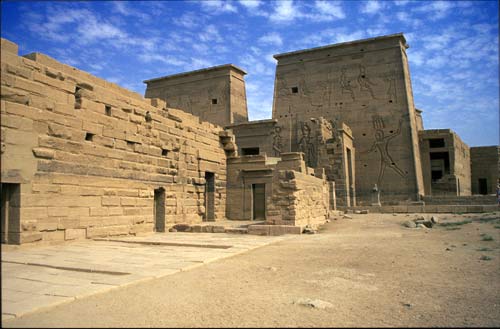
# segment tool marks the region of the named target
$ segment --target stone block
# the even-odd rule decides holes
[[[224,226],[222,226],[214,225],[212,231],[214,233],[224,233],[225,231],[225,230]]]
[[[120,197],[114,196],[102,196],[102,206],[119,206],[120,204]]]
[[[202,226],[200,225],[192,225],[191,228],[191,232],[197,233],[201,233],[202,231]]]
[[[255,235],[259,235],[266,236],[270,235],[270,225],[249,225],[247,229],[248,229],[248,234]]]
[[[15,43],[6,39],[2,38],[1,39],[1,50],[2,54],[5,53],[9,53],[13,54],[18,55],[18,45]]]
[[[61,241],[65,240],[65,230],[54,230],[56,231],[52,231],[42,232],[42,240],[45,241]]]
[[[87,236],[86,235],[87,230],[85,229],[65,229],[64,232],[65,234],[64,239],[67,240],[73,240],[86,239]]]
[[[38,232],[37,233],[25,232],[21,232],[20,235],[19,243],[21,244],[34,242],[42,240],[42,234]]]
[[[33,153],[36,157],[48,159],[53,159],[55,155],[55,151],[51,149],[36,147],[32,149]]]

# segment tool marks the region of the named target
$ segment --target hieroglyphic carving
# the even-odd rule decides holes
[[[320,88],[315,88],[315,90],[318,90],[321,95],[320,97],[315,97],[313,93],[309,88],[308,84],[306,82],[306,74],[307,72],[305,68],[305,64],[301,61],[299,69],[299,78],[298,85],[299,93],[300,97],[306,100],[310,105],[314,107],[318,110],[323,106],[323,100],[325,96],[326,92],[325,84],[318,86]]]
[[[332,132],[332,138],[335,144],[342,144],[342,141],[341,134],[338,129],[339,129],[339,119],[337,116],[329,121],[331,126]]]
[[[396,74],[394,70],[395,69],[391,69],[384,77],[384,81],[386,82],[387,87],[386,91],[386,95],[389,100],[392,100],[392,102],[397,103],[397,99],[396,78]]]
[[[352,81],[348,80],[346,73],[347,69],[348,68],[344,67],[341,69],[341,73],[339,81],[340,84],[341,94],[349,94],[353,101],[355,100],[355,97],[354,92],[352,89],[351,82]]]
[[[366,73],[366,68],[362,65],[360,63],[359,68],[359,74],[357,80],[359,87],[360,92],[367,91],[368,91],[373,99],[377,99],[376,98],[373,91],[372,86],[375,86],[376,84],[372,82],[369,78]]]
[[[315,167],[317,162],[316,150],[316,146],[313,138],[311,134],[311,129],[307,122],[300,122],[301,130],[301,137],[298,143],[299,151],[304,153],[305,161],[308,167]]]
[[[291,95],[292,95],[291,90],[288,85],[287,80],[282,76],[277,74],[276,79],[276,86],[277,84],[276,90],[278,98],[279,99],[281,100],[284,108],[288,109],[289,114],[290,113],[292,112],[292,108]]]
[[[377,185],[380,186],[386,167],[390,168],[397,174],[402,177],[406,176],[405,172],[399,168],[392,158],[388,151],[389,141],[399,135],[400,135],[403,118],[400,119],[398,127],[396,131],[387,135],[385,135],[383,130],[385,127],[384,119],[377,115],[374,115],[372,119],[373,126],[375,130],[375,141],[369,150],[360,153],[367,153],[377,151],[380,153],[380,165],[379,174],[377,180]]]
[[[281,153],[283,150],[283,145],[282,141],[281,132],[282,130],[280,126],[275,126],[274,129],[271,134],[273,135],[273,142],[272,146],[273,150],[273,156],[278,157],[279,157]]]

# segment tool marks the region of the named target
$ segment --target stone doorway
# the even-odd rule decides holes
[[[0,183],[1,197],[1,243],[19,243],[20,229],[20,184]]]
[[[264,220],[265,218],[265,184],[252,184],[252,189],[253,211],[253,215],[252,219],[255,220]]]
[[[206,182],[205,189],[205,212],[204,221],[215,221],[215,177],[214,173],[209,172],[205,172],[205,178]]]
[[[485,195],[488,194],[487,178],[479,178],[478,180],[479,194]]]
[[[165,214],[165,189],[163,188],[159,188],[154,190],[154,212],[155,228],[155,232],[165,232],[165,225],[166,221]]]

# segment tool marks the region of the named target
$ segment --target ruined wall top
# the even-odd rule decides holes
[[[374,46],[383,47],[387,43],[393,43],[395,41],[405,48],[410,48],[402,32],[394,34],[364,39],[334,44],[318,47],[278,54],[272,56],[279,61],[283,61],[283,60],[292,62],[301,60],[305,56],[310,56],[319,53],[335,51],[336,52],[359,46],[365,47],[360,51],[371,50],[366,47]]]
[[[142,81],[147,84],[161,82],[175,79],[177,83],[179,78],[184,77],[192,77],[205,75],[209,75],[214,73],[229,72],[235,72],[243,76],[247,74],[246,71],[232,64],[223,64],[225,65],[220,65],[207,68],[174,74],[146,80]]]

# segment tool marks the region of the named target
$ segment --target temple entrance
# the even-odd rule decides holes
[[[0,183],[1,197],[1,243],[18,243],[20,231],[20,184],[16,184]]]
[[[479,178],[478,180],[479,194],[485,195],[488,194],[487,179],[485,178]]]
[[[165,216],[165,189],[163,188],[159,188],[154,190],[154,210],[155,228],[155,232],[165,232],[165,225],[166,221]]]
[[[205,172],[205,178],[206,182],[205,189],[205,212],[204,221],[215,221],[215,177],[214,173],[209,172]]]
[[[255,220],[261,220],[265,219],[265,184],[252,184],[253,215],[252,219]]]

